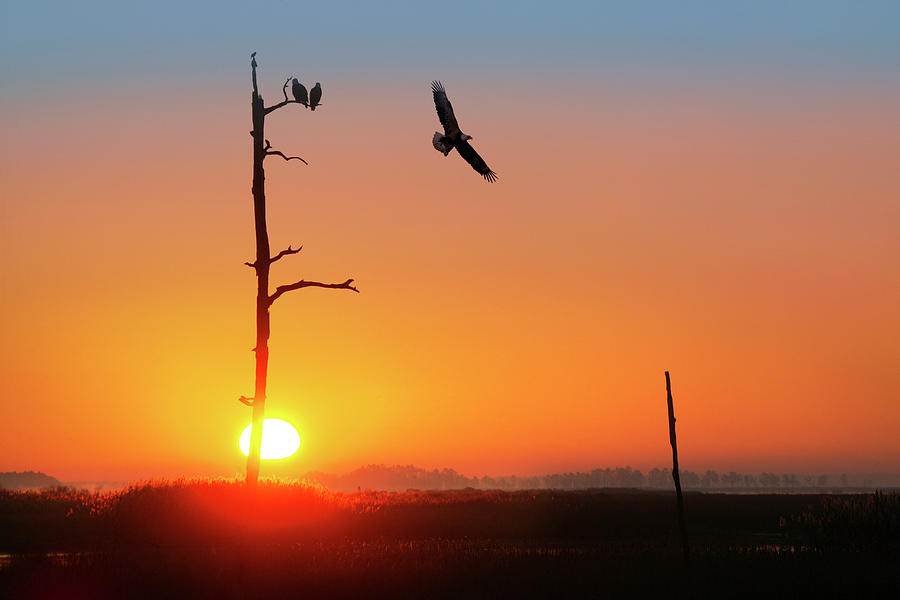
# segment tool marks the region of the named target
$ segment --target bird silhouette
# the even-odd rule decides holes
[[[494,182],[497,178],[496,173],[490,169],[486,163],[468,142],[473,137],[462,132],[459,126],[451,104],[447,96],[446,91],[440,81],[433,81],[432,87],[434,102],[439,118],[444,130],[444,134],[435,131],[433,138],[433,146],[446,157],[454,147],[462,158],[468,162],[471,166],[489,182]]]
[[[321,86],[318,81],[310,91],[309,96],[309,106],[311,110],[315,110],[315,109],[320,103],[322,95],[322,90]]]
[[[301,103],[308,107],[309,104],[309,100],[306,88],[299,82],[297,78],[293,78],[292,83],[292,94],[297,102]]]

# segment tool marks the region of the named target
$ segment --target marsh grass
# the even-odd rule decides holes
[[[896,574],[898,501],[896,495],[827,496],[687,494],[685,501],[694,557],[692,572],[683,572],[672,493],[623,490],[493,492],[489,491],[336,493],[309,482],[262,481],[254,493],[235,480],[197,479],[138,483],[116,492],[91,494],[63,488],[38,492],[0,492],[0,554],[0,595],[7,597],[207,597],[211,598],[276,597],[561,597],[629,594],[638,597],[664,594],[699,597],[821,595],[880,592],[900,583]]]
[[[807,545],[820,551],[848,550],[862,552],[897,552],[900,548],[900,494],[875,492],[871,494],[842,497],[838,496],[825,497],[819,505],[812,505],[797,515],[782,519],[780,524],[787,529],[793,529],[796,535]]]

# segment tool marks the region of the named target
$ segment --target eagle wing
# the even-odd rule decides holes
[[[435,107],[446,136],[452,136],[456,134],[460,131],[452,106],[447,96],[445,89],[440,81],[432,81],[432,88]]]
[[[492,171],[481,157],[467,141],[461,141],[456,144],[456,148],[459,153],[473,168],[477,172],[483,176],[488,182],[494,182],[497,178],[496,173]]]

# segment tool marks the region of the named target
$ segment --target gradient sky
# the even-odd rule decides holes
[[[311,163],[267,162],[269,228],[273,249],[303,243],[304,251],[273,266],[273,285],[303,278],[357,281],[362,294],[312,289],[285,295],[273,307],[268,415],[289,419],[302,430],[303,453],[262,471],[294,476],[310,470],[345,471],[369,462],[455,468],[469,475],[533,474],[625,465],[645,469],[669,462],[663,370],[672,371],[682,466],[687,469],[900,472],[900,4],[893,2],[702,2],[614,4],[554,2],[209,3],[4,3],[0,18],[0,99],[3,257],[0,386],[5,408],[0,471],[39,469],[66,480],[236,474],[244,469],[236,441],[250,414],[235,398],[252,393],[255,281],[244,262],[254,255],[250,192],[249,53],[258,51],[261,92],[274,103],[288,74],[324,86],[324,106],[313,114],[290,106],[269,117],[266,132],[276,147]],[[437,125],[428,83],[442,78],[462,125],[501,180],[488,185],[456,156],[442,157],[429,144]]]

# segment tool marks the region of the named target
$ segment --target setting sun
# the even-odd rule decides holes
[[[290,457],[300,449],[300,437],[298,431],[289,423],[281,419],[273,418],[266,418],[263,422],[263,434],[261,452],[261,459],[275,460]],[[239,448],[244,455],[249,455],[250,441],[252,428],[252,424],[248,424],[241,434],[239,441]]]

